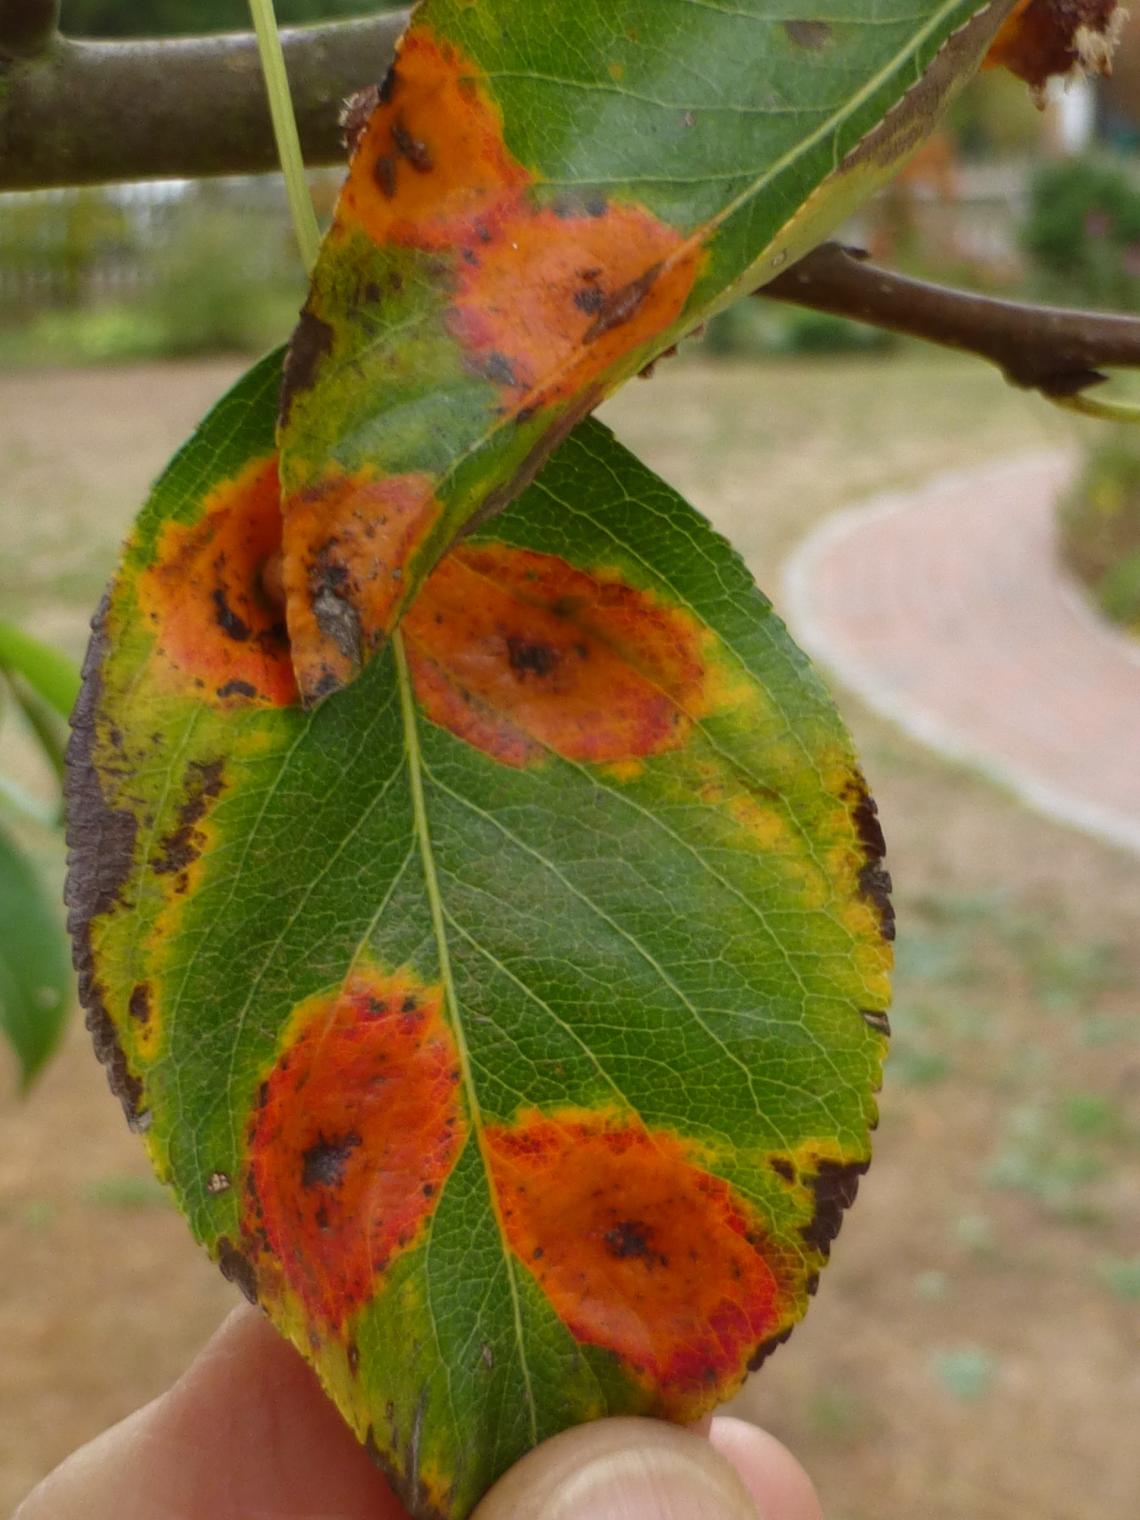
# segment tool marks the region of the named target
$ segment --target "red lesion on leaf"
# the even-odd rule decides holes
[[[1050,77],[1066,77],[1074,72],[1111,73],[1112,54],[1126,13],[1116,0],[1019,0],[1003,24],[984,61],[984,68],[1005,67],[1029,84],[1040,104],[1045,86]]]
[[[500,113],[475,65],[421,25],[406,35],[388,86],[359,139],[336,216],[338,229],[360,229],[377,244],[448,253],[455,262],[455,292],[450,322],[471,367],[502,387],[505,406],[530,408],[571,400],[621,360],[677,320],[694,285],[700,254],[681,233],[638,205],[614,203],[596,192],[540,202],[534,194],[538,180],[506,147]]]
[[[378,1281],[394,1257],[417,1241],[458,1156],[464,1136],[455,1041],[442,1013],[442,990],[419,983],[410,972],[355,971],[340,991],[308,999],[294,1015],[294,1035],[264,1083],[249,1131],[243,1202],[243,1233],[257,1278],[265,1285],[280,1276],[316,1319],[338,1328],[377,1292]]]
[[[599,1114],[562,1119],[530,1113],[511,1127],[489,1127],[484,1141],[503,1228],[511,1249],[537,1280],[557,1314],[578,1341],[610,1350],[656,1389],[658,1411],[674,1418],[692,1418],[736,1389],[756,1348],[780,1332],[793,1318],[779,1253],[769,1247],[755,1214],[727,1183],[702,1169],[685,1145],[668,1133],[648,1131],[635,1121],[611,1121]]]
[[[436,568],[402,622],[417,700],[429,718],[503,763],[520,766],[538,762],[548,750],[574,761],[594,763],[636,761],[680,746],[708,704],[704,630],[690,615],[608,573],[581,571],[558,557],[494,542],[456,548]]]
[[[256,702],[283,707],[295,702],[297,693],[281,606],[263,577],[280,552],[281,518],[276,457],[253,460],[238,476],[215,487],[203,501],[200,518],[193,524],[167,523],[159,539],[154,562],[138,576],[138,605],[155,630],[157,657],[194,684],[204,701],[236,706]]]
[[[361,227],[374,242],[449,252],[458,231],[466,244],[485,238],[480,229],[531,182],[531,175],[506,149],[499,112],[487,97],[476,65],[464,62],[452,45],[436,40],[426,28],[414,25],[402,39],[396,61],[367,122],[356,139],[348,180],[338,203],[336,225]]]
[[[296,676],[304,693],[317,699],[351,680],[394,617],[402,592],[402,571],[440,515],[431,479],[422,473],[373,478],[363,473],[354,475],[334,474],[290,497],[285,517],[282,576]]]
[[[538,208],[525,200],[503,220],[493,248],[474,247],[459,269],[458,288],[450,321],[471,366],[502,386],[505,406],[531,409],[570,401],[680,317],[696,273],[695,254],[677,256],[682,237],[641,207],[597,201],[597,213],[570,205],[564,209]]]

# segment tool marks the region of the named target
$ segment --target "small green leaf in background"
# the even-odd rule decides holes
[[[65,770],[66,723],[79,692],[79,673],[73,663],[55,649],[0,618],[0,694],[8,694],[61,786]],[[24,794],[23,789],[8,778],[0,776],[0,793],[19,811],[51,826],[60,824],[60,804],[46,807]]]
[[[64,720],[69,717],[79,692],[79,674],[73,663],[53,647],[35,638],[4,619],[0,619],[0,669],[17,675]]]
[[[21,1088],[26,1091],[52,1052],[60,1036],[71,998],[71,973],[60,915],[45,891],[32,863],[8,834],[0,828],[0,1029],[14,1051],[20,1070]]]
[[[35,742],[54,775],[58,787],[62,786],[65,772],[66,726],[55,710],[20,678],[9,673],[7,677],[7,686],[15,705],[23,716],[30,736]],[[44,809],[44,820],[57,827],[61,821],[61,804],[58,798],[54,806]]]

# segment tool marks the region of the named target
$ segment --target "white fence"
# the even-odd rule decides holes
[[[52,190],[0,195],[0,313],[10,320],[41,309],[127,299],[145,292],[159,276],[165,261],[210,222],[225,218],[241,225],[235,240],[239,256],[257,266],[259,250],[280,249],[290,236],[287,210],[280,176],[268,175],[209,181],[164,181],[80,189]],[[314,186],[319,201],[330,202],[336,175],[314,175]]]
[[[282,249],[291,235],[280,176],[266,175],[207,181],[163,181],[84,189],[53,190],[0,195],[0,319],[16,320],[44,309],[130,299],[147,291],[161,276],[165,262],[184,245],[207,242],[202,233],[211,220],[240,220],[240,231],[234,235],[235,255],[255,273],[265,266],[264,253]],[[1026,175],[1009,166],[991,169],[967,167],[958,176],[958,193],[948,202],[919,196],[915,210],[933,247],[969,253],[980,260],[1008,258],[1016,243],[1016,226],[1024,211]],[[313,174],[312,182],[319,207],[330,209],[338,177],[334,169]]]

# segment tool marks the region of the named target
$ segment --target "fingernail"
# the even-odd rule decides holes
[[[719,1461],[704,1443],[694,1442],[694,1452],[650,1447],[633,1447],[602,1455],[565,1480],[543,1511],[541,1520],[757,1520],[757,1511],[741,1481],[732,1469]]]

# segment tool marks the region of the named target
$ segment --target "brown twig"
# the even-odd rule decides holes
[[[756,295],[840,316],[980,356],[997,365],[1011,384],[1037,390],[1052,399],[1070,398],[1105,379],[1101,366],[1140,367],[1140,318],[1020,303],[971,294],[896,274],[867,261],[862,252],[827,242],[757,291]]]
[[[59,0],[0,0],[0,60],[24,59],[37,56],[45,51],[57,33],[59,17]]]
[[[61,38],[42,19],[55,8],[45,0],[0,0],[0,191],[137,179],[255,172],[277,168],[277,158],[255,38],[245,33],[160,41],[84,42]],[[343,161],[338,115],[344,98],[384,77],[408,15],[400,11],[362,20],[283,30],[282,39],[305,158],[313,164]]]

